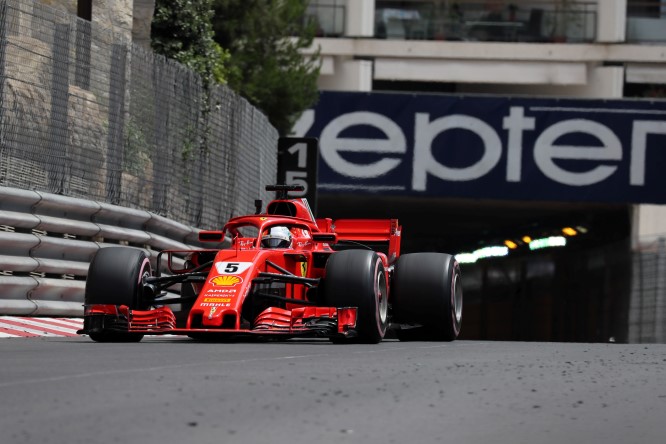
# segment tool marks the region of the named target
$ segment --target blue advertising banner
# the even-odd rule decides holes
[[[635,203],[666,203],[666,101],[546,99],[342,92],[322,92],[317,106],[303,115],[296,127],[297,136],[319,137],[320,151],[318,187],[321,193],[350,192],[490,199]]]

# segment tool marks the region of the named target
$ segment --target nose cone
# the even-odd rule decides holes
[[[226,308],[215,306],[205,309],[202,319],[202,327],[207,328],[236,329],[238,329],[238,311],[232,308]]]

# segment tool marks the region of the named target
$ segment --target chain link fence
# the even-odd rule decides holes
[[[217,228],[231,216],[254,211],[254,199],[271,199],[262,187],[276,180],[277,144],[278,133],[261,113],[227,87],[219,85],[207,92],[199,76],[181,65],[124,41],[110,32],[78,18],[26,0],[0,0],[0,186],[49,192],[146,210],[189,225],[205,229]]]
[[[629,343],[666,343],[666,238],[661,237],[649,242],[642,242],[639,248],[633,251],[633,275],[629,321]]]

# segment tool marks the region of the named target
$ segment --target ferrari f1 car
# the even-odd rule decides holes
[[[186,335],[196,339],[226,339],[242,336],[256,336],[277,338],[326,337],[336,342],[378,343],[392,330],[400,340],[416,339],[450,341],[457,337],[461,327],[463,298],[460,267],[453,256],[441,253],[416,253],[400,255],[401,227],[396,219],[315,219],[306,199],[289,198],[288,193],[300,189],[294,186],[274,185],[266,188],[277,193],[277,198],[267,205],[264,213],[258,204],[257,214],[231,218],[221,231],[200,231],[198,240],[226,247],[183,251],[163,251],[157,255],[154,269],[145,250],[129,247],[110,247],[99,250],[90,264],[85,290],[84,327],[80,332],[99,342],[122,342],[139,341],[146,335]]]

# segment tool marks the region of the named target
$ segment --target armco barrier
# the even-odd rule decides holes
[[[125,245],[143,249],[150,255],[154,266],[158,252],[165,249],[189,250],[201,246],[198,241],[198,230],[150,212],[81,199],[46,193],[5,187],[0,187],[0,314],[8,315],[59,316],[81,316],[86,277],[90,260],[99,249],[111,246]]]

